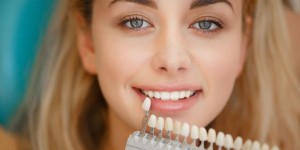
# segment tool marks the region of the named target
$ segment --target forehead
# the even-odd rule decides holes
[[[235,9],[239,9],[239,7],[243,5],[241,5],[243,0],[168,0],[168,5],[172,5],[178,3],[185,6],[185,5],[189,5],[190,7],[190,9],[195,8],[202,7],[210,5],[217,4],[221,3],[226,4],[232,8],[233,10]],[[96,0],[107,4],[103,4],[109,7],[117,3],[122,2],[129,2],[147,6],[154,8],[159,9],[159,6],[167,3],[160,3],[163,1],[167,1],[165,0]]]

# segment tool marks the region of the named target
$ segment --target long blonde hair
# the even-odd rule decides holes
[[[89,74],[83,69],[77,49],[76,42],[74,11],[81,11],[88,22],[89,16],[92,12],[91,7],[93,0],[62,0],[59,4],[55,14],[43,47],[36,64],[36,69],[32,78],[32,82],[22,113],[18,118],[19,122],[27,120],[24,135],[30,137],[32,149],[41,149],[45,150],[56,149],[70,150],[75,149],[97,149],[102,146],[97,143],[103,141],[107,127],[105,123],[106,117],[107,105],[101,93],[96,77]],[[284,18],[281,0],[266,1],[258,0],[254,9],[254,0],[245,0],[244,5],[245,10],[244,15],[253,15],[253,31],[250,37],[248,56],[243,72],[237,81],[232,97],[222,113],[209,126],[228,133],[272,144],[276,144],[287,150],[300,149],[299,141],[300,137],[299,110],[300,103],[298,99],[300,91],[289,57],[290,49],[287,36],[286,26],[283,22]]]
[[[248,51],[248,55],[244,70],[242,74],[237,81],[233,94],[228,104],[221,114],[217,118],[213,124],[214,127],[230,133],[234,135],[241,135],[245,138],[259,141],[263,143],[277,144],[283,149],[289,150],[300,149],[300,143],[298,142],[300,138],[300,109],[298,108],[300,105],[300,90],[299,83],[296,78],[295,67],[291,61],[292,56],[287,27],[284,21],[284,9],[281,0],[264,1],[258,0],[255,11],[252,39]]]

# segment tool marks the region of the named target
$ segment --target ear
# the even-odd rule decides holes
[[[240,60],[239,64],[240,64],[238,69],[238,73],[237,76],[239,76],[242,72],[244,67],[245,61],[246,63],[247,54],[249,46],[249,43],[251,39],[251,35],[252,35],[251,33],[253,28],[252,27],[252,18],[248,16],[247,18],[246,16],[245,23],[245,28],[242,34],[241,52]]]
[[[76,42],[81,61],[85,70],[89,73],[95,75],[96,73],[96,56],[95,51],[93,45],[91,33],[91,29],[90,28],[87,24],[85,20],[82,15],[79,12],[75,14],[76,28]]]

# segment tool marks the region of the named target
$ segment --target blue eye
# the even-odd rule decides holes
[[[131,17],[129,18],[125,18],[122,22],[123,25],[128,28],[133,29],[140,29],[150,27],[150,24],[142,18],[138,17]]]
[[[199,21],[193,24],[192,27],[193,27],[199,30],[209,31],[213,31],[219,29],[217,28],[222,28],[222,24],[217,21],[211,20],[203,20]]]

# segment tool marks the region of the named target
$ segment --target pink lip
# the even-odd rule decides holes
[[[167,101],[159,100],[154,98],[150,98],[151,100],[151,111],[152,111],[167,115],[169,116],[178,114],[179,113],[192,107],[197,101],[200,95],[202,95],[202,91],[203,92],[201,88],[187,88],[183,86],[179,87],[167,88],[166,87],[154,88],[141,88],[141,89],[145,90],[158,91],[181,91],[192,90],[197,92],[192,96],[183,100],[179,100],[175,101],[171,100],[165,100]],[[134,89],[139,97],[141,98],[141,102],[142,101],[147,97],[145,95],[140,92],[140,88],[135,88]]]

